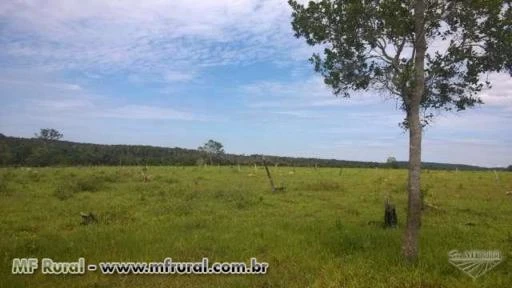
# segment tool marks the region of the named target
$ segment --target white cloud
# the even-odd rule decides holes
[[[33,71],[25,75],[26,80],[18,80],[13,77],[21,77],[14,69],[7,71],[0,71],[0,91],[3,91],[0,98],[6,106],[1,116],[6,118],[7,124],[19,118],[42,119],[52,119],[56,122],[68,122],[72,119],[79,118],[81,122],[85,122],[104,118],[134,120],[169,120],[192,121],[220,121],[224,118],[215,116],[211,111],[204,113],[200,111],[187,111],[181,107],[174,106],[170,103],[151,104],[141,104],[127,103],[120,94],[116,98],[97,95],[79,85],[62,82],[51,82],[51,75],[43,75]],[[34,125],[38,122],[34,120]],[[9,79],[6,75],[10,75]]]
[[[50,113],[66,112],[70,112],[74,113],[79,112],[83,113],[87,111],[84,109],[96,109],[95,105],[89,97],[51,97],[53,98],[39,99],[33,99],[30,103],[31,107],[35,110],[41,112],[46,111]]]
[[[510,144],[505,141],[501,140],[475,138],[467,138],[451,139],[447,137],[445,138],[426,138],[423,142],[423,158],[433,162],[447,162],[443,159],[449,159],[453,163],[461,163],[471,165],[478,165],[490,167],[505,167],[512,162],[512,153],[510,153]]]
[[[25,110],[16,112],[19,114],[25,114],[32,117],[50,117],[59,121],[68,121],[69,118],[80,118],[84,120],[89,119],[99,119],[103,118],[133,120],[167,120],[190,121],[221,121],[221,118],[210,115],[206,115],[196,112],[186,111],[176,108],[148,105],[140,105],[132,104],[117,106],[107,103],[99,97],[91,97],[86,95],[82,95],[78,97],[65,96],[61,97],[46,97],[43,99],[28,99],[25,104]]]
[[[386,98],[378,95],[374,92],[355,92],[351,93],[351,98],[336,97],[330,88],[326,86],[320,76],[314,76],[305,80],[288,82],[276,82],[264,81],[242,86],[240,89],[241,96],[245,97],[247,107],[252,108],[286,108],[323,107],[348,106],[373,104],[383,102]]]
[[[317,111],[301,110],[282,110],[280,111],[270,111],[270,113],[280,115],[290,116],[299,118],[308,119],[315,119],[326,118],[326,115],[323,115]]]
[[[143,105],[127,105],[121,107],[104,109],[104,110],[94,114],[99,117],[112,118],[130,119],[137,120],[173,120],[196,121],[202,121],[206,119],[197,115],[193,113],[181,111],[171,108],[166,108]]]
[[[452,113],[445,112],[435,118],[431,126],[429,126],[425,129],[427,133],[433,133],[460,134],[479,135],[479,137],[498,137],[503,138],[510,135],[510,128],[512,123],[512,117],[508,111],[501,111],[495,107],[482,105],[483,106],[465,111]]]
[[[191,80],[194,79],[195,75],[195,73],[183,71],[168,71],[164,74],[164,78],[166,81],[173,82],[186,82]]]
[[[400,109],[400,100],[389,96],[377,94],[374,90],[352,93],[351,99],[335,97],[330,89],[323,82],[321,76],[314,76],[301,81],[297,80],[280,82],[262,81],[240,87],[240,94],[246,106],[250,109],[276,113],[283,110],[289,115],[307,115],[303,112],[309,109],[309,116],[326,114],[329,107],[340,107],[348,117],[355,118],[368,124],[383,123],[389,122],[394,127],[403,120],[404,115]],[[460,131],[506,131],[511,120],[510,115],[512,111],[512,80],[508,74],[490,74],[489,79],[493,84],[492,88],[484,90],[480,96],[485,104],[462,112],[449,112],[437,111],[438,115],[434,119],[433,123],[425,130]],[[355,108],[371,107],[383,106],[377,113],[372,112],[365,115],[350,109]]]
[[[0,83],[1,83],[12,86],[27,86],[43,88],[54,88],[61,91],[63,90],[66,91],[79,91],[83,88],[79,85],[67,83],[57,82],[37,82],[25,80],[11,79],[0,78]]]
[[[495,106],[509,109],[510,112],[512,108],[512,76],[504,73],[499,74],[493,73],[483,79],[490,81],[492,86],[490,89],[485,89],[480,95],[485,105]]]
[[[89,70],[98,69],[105,73],[121,70],[165,73],[168,69],[179,70],[188,67],[202,67],[238,63],[251,63],[257,61],[275,59],[278,54],[286,59],[293,51],[302,51],[306,45],[301,41],[293,38],[289,19],[291,12],[286,1],[278,0],[204,0],[188,1],[184,0],[114,1],[93,0],[80,2],[52,0],[43,2],[5,1],[0,2],[0,15],[5,25],[0,35],[0,46],[6,55],[20,65],[42,67],[55,70],[70,69]]]

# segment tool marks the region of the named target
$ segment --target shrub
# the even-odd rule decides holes
[[[9,172],[7,173],[1,173],[0,176],[0,195],[9,195],[11,191],[10,186],[10,182],[12,178],[11,174]]]
[[[78,178],[77,180],[72,182],[74,187],[74,192],[93,192],[98,191],[101,187],[103,183],[104,180],[98,177],[81,177],[83,178]]]
[[[95,192],[99,190],[103,187],[105,180],[104,178],[95,176],[83,176],[72,179],[69,179],[64,182],[59,184],[56,188],[53,195],[62,200],[70,199],[75,193],[86,192]]]
[[[343,185],[338,182],[332,181],[319,181],[315,182],[309,183],[305,186],[307,190],[316,191],[330,191],[343,190]]]
[[[0,195],[7,195],[9,191],[8,188],[7,183],[4,181],[0,181]]]
[[[38,171],[30,170],[28,174],[28,179],[29,177],[30,181],[35,182],[39,182],[41,179],[41,175]]]
[[[69,185],[64,185],[60,184],[62,185],[58,185],[55,190],[53,195],[59,199],[61,200],[65,200],[70,198],[73,197],[74,193],[68,186]]]

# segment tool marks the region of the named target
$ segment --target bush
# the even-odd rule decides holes
[[[74,193],[70,188],[69,185],[65,185],[60,184],[62,185],[58,185],[55,190],[53,195],[59,199],[61,200],[65,200],[70,198],[73,197]]]
[[[0,181],[0,195],[7,195],[9,191],[7,184],[5,181]]]
[[[100,175],[96,175],[93,177],[90,178],[95,178],[95,180],[99,180],[101,182],[114,183],[118,182],[119,178],[119,176],[115,174],[111,173],[108,173],[104,171],[102,171],[98,174]]]
[[[7,172],[5,173],[1,173],[0,176],[0,195],[9,195],[11,191],[10,186],[10,181],[12,181],[13,175],[11,172]]]
[[[94,192],[99,191],[104,181],[103,179],[96,177],[81,177],[83,178],[79,178],[75,181],[71,183],[73,183],[74,192]]]
[[[315,182],[309,183],[306,185],[306,189],[312,191],[330,191],[343,190],[343,185],[338,182],[332,181],[319,181]]]
[[[101,189],[104,185],[105,179],[101,177],[91,176],[83,176],[73,179],[69,179],[65,182],[58,185],[54,191],[54,195],[61,200],[65,200],[71,198],[75,193],[86,192],[95,192]]]

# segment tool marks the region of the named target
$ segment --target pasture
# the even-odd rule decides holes
[[[362,169],[270,167],[276,184],[285,186],[287,190],[272,194],[264,169],[252,167],[148,167],[144,181],[142,167],[22,168],[0,168],[0,239],[1,263],[0,287],[416,287],[509,287],[512,282],[512,196],[505,193],[512,190],[512,172],[486,172],[422,171],[422,189],[427,206],[423,213],[420,260],[415,266],[407,266],[400,257],[401,239],[405,221],[407,171],[390,169]],[[267,275],[103,275],[98,271],[79,275],[11,275],[12,258],[49,257],[59,261],[75,261],[81,256],[91,263],[106,261],[161,261],[167,256],[176,261],[198,261],[204,256],[211,261],[247,261],[252,257],[270,264]],[[500,250],[508,259],[475,281],[448,263],[447,252],[454,250]],[[396,230],[381,228],[386,196],[396,204],[399,226]],[[80,212],[94,212],[99,223],[81,225]]]

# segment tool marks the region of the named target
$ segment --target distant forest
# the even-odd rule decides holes
[[[47,140],[36,138],[24,138],[10,137],[0,134],[0,166],[30,166],[35,167],[54,166],[107,165],[105,166],[124,165],[202,165],[206,163],[213,163],[213,165],[246,165],[261,164],[263,157],[271,165],[306,167],[348,167],[371,168],[377,167],[386,168],[406,168],[408,163],[399,161],[391,163],[352,161],[328,159],[271,156],[258,154],[248,155],[238,155],[224,153],[209,155],[204,151],[191,149],[158,147],[138,145],[107,145],[80,143],[56,140]],[[426,162],[421,165],[427,169],[439,169],[482,170],[491,169],[502,170],[505,168],[487,168],[475,166],[456,164],[430,163]]]

